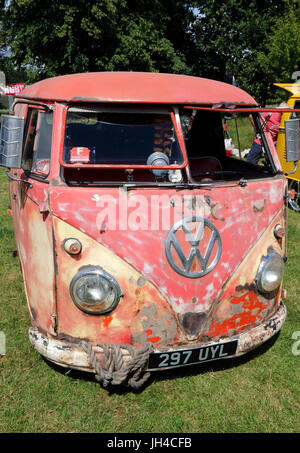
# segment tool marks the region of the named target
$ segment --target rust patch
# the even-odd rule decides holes
[[[247,291],[251,291],[257,294],[258,292],[256,285],[253,283],[249,284],[241,285],[236,286],[235,290],[238,292],[244,291],[247,290]]]
[[[135,301],[135,307],[137,312],[139,312],[141,303],[143,302],[143,290],[141,288],[137,288],[135,291],[136,298]]]
[[[56,275],[58,275],[58,265],[57,260],[58,256],[56,250],[57,250],[57,246],[54,229],[52,226],[52,231],[53,249],[53,259],[54,265],[55,283],[55,294],[57,294],[57,290]]]
[[[266,202],[266,199],[261,199],[263,200],[257,200],[253,205],[253,212],[256,213],[262,213],[264,210]]]
[[[178,317],[183,328],[185,332],[189,335],[198,335],[206,319],[206,313],[196,313],[188,312],[183,315],[179,313]]]
[[[88,338],[81,338],[73,337],[69,335],[62,332],[58,334],[57,337],[60,340],[66,340],[68,342],[76,344],[79,344],[84,340],[88,341]]]
[[[235,288],[237,292],[248,291],[252,292],[259,296],[262,296],[259,292],[255,283],[250,283],[252,284],[239,285]],[[279,290],[277,289],[276,289],[272,292],[263,294],[263,298],[267,300],[275,299],[274,298]]]
[[[279,321],[277,319],[277,321],[273,319],[272,319],[266,323],[264,327],[264,330],[268,330],[269,329],[273,331],[274,332],[276,332],[278,328]]]

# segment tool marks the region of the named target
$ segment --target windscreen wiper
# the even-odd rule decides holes
[[[243,175],[242,173],[238,171],[224,170],[220,170],[216,171],[212,171],[202,172],[190,175],[193,177],[191,178],[198,177],[212,176],[219,175],[233,175],[239,177],[243,177]]]

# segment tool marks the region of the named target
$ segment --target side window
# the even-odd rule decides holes
[[[28,111],[24,135],[24,146],[22,164],[23,169],[36,174],[44,176],[48,176],[50,169],[51,149],[53,122],[53,112],[47,112],[34,108],[29,108]]]

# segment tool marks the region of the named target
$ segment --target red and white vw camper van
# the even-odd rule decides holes
[[[242,89],[217,81],[173,74],[112,72],[67,75],[44,80],[26,88],[16,97],[12,114],[2,117],[1,164],[6,167],[10,183],[10,200],[18,253],[21,265],[32,326],[29,331],[30,342],[41,355],[61,366],[94,372],[103,386],[124,384],[136,388],[143,384],[152,370],[162,370],[240,356],[257,347],[279,331],[285,319],[286,310],[282,300],[282,282],[286,257],[286,215],[287,183],[271,138],[255,100]],[[253,132],[248,143],[242,132],[246,122],[251,127],[250,114],[262,143],[263,158],[256,166],[245,160],[245,151],[250,148]],[[239,146],[229,156],[224,147],[224,124],[235,133]],[[293,141],[295,162],[300,158]]]

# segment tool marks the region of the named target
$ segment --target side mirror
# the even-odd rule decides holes
[[[291,119],[285,121],[285,134],[286,154],[286,158],[287,162],[298,161],[300,158],[300,119]]]
[[[1,131],[0,140],[0,165],[9,168],[14,168],[18,169],[21,168],[22,152],[23,142],[24,122],[24,118],[15,116],[7,115],[2,115]]]

